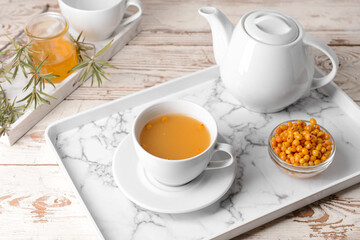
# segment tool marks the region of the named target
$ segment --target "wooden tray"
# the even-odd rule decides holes
[[[55,97],[57,99],[50,99],[51,104],[41,104],[35,109],[29,109],[12,125],[7,135],[0,137],[0,141],[10,145],[12,145],[48,113],[65,98],[81,85],[81,84],[78,80],[83,70],[80,70],[73,73],[62,82],[56,85],[56,90],[48,84],[45,92]],[[140,18],[122,28],[119,27],[109,39],[97,42],[92,42],[95,44],[97,51],[101,49],[112,40],[114,41],[106,52],[100,56],[102,59],[107,60],[113,56],[119,51],[141,31],[140,22]],[[20,99],[28,93],[22,93],[22,88],[27,80],[20,74],[14,81],[12,85],[4,84],[8,98],[13,99],[16,95]],[[73,37],[79,35],[70,29],[70,33],[73,33]]]
[[[45,135],[48,144],[55,154],[60,166],[74,187],[74,191],[97,230],[98,236],[109,240],[120,239],[155,239],[227,239],[231,238],[354,184],[360,182],[360,135],[360,109],[344,92],[333,83],[327,85],[278,113],[268,114],[261,114],[248,111],[225,90],[219,76],[219,67],[215,66],[111,102],[57,122],[47,128]],[[237,162],[236,179],[227,194],[221,199],[210,206],[198,211],[185,214],[160,214],[140,208],[127,199],[119,190],[114,181],[111,168],[112,156],[117,146],[128,133],[133,120],[139,111],[150,104],[164,99],[183,99],[202,105],[212,113],[218,124],[220,134],[237,149]],[[271,130],[279,123],[291,119],[308,119],[315,117],[318,122],[329,130],[335,138],[337,149],[334,161],[326,171],[310,179],[298,179],[282,173],[271,161],[267,151],[267,140]]]

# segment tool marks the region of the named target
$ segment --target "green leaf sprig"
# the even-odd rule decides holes
[[[55,88],[56,87],[51,80],[58,76],[51,73],[45,74],[41,74],[41,69],[49,57],[47,57],[37,65],[32,56],[37,53],[31,49],[32,42],[25,43],[9,38],[12,44],[12,48],[4,51],[0,51],[0,59],[7,55],[12,55],[12,59],[6,63],[0,60],[0,137],[8,133],[10,127],[26,110],[32,106],[36,109],[40,103],[51,104],[50,99],[54,99],[54,97],[44,92],[47,82]],[[112,41],[97,53],[94,45],[90,43],[86,43],[84,38],[81,39],[82,33],[76,39],[72,37],[71,38],[75,46],[79,61],[79,63],[67,72],[86,68],[79,78],[82,84],[91,76],[91,87],[96,79],[99,87],[102,83],[102,78],[108,79],[103,67],[117,68],[106,61],[96,59],[101,55],[110,47]],[[6,81],[12,84],[20,69],[24,76],[28,81],[23,89],[24,92],[31,88],[31,92],[21,99],[16,102],[16,97],[12,102],[7,97],[2,85]],[[94,51],[93,56],[89,56],[88,51]],[[18,104],[24,102],[23,106]]]
[[[16,97],[11,104],[9,100],[6,96],[5,93],[0,84],[0,108],[1,112],[0,117],[0,136],[4,135],[8,132],[8,128],[14,123],[19,116],[23,115],[23,106],[15,106],[16,101]]]
[[[87,80],[90,75],[91,77],[91,85],[92,87],[96,79],[99,87],[102,85],[102,78],[109,80],[106,73],[102,67],[114,68],[116,69],[117,67],[108,63],[107,61],[100,60],[98,59],[111,45],[113,41],[111,41],[99,51],[96,53],[95,45],[88,43],[84,43],[84,39],[80,41],[82,33],[76,38],[71,37],[77,50],[78,56],[78,60],[80,58],[81,62],[68,71],[70,72],[76,70],[85,69],[79,80],[83,84]],[[93,50],[93,56],[89,56],[87,52]]]

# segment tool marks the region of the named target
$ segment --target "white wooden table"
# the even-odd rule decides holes
[[[0,144],[0,239],[96,239],[95,233],[67,182],[60,171],[53,154],[47,146],[44,139],[44,130],[51,123],[57,120],[132,93],[215,64],[213,56],[210,30],[206,21],[197,14],[197,8],[206,5],[215,6],[222,10],[235,24],[245,12],[258,8],[270,8],[282,11],[296,18],[307,31],[333,47],[340,60],[340,68],[335,81],[354,101],[360,104],[360,2],[356,0],[330,1],[303,1],[295,2],[288,0],[246,2],[229,0],[201,1],[191,0],[187,1],[143,0],[145,9],[142,23],[143,31],[112,59],[111,63],[120,68],[111,71],[111,81],[106,82],[99,88],[86,85],[82,86],[68,97],[12,147]],[[253,230],[234,239],[360,239],[360,184],[356,185]],[[0,0],[0,49],[8,42],[6,34],[13,37],[19,34],[28,18],[42,11],[49,4],[49,11],[60,11],[56,0],[30,0],[26,1],[14,0],[10,1]],[[325,70],[330,69],[330,60],[316,51],[317,64]]]

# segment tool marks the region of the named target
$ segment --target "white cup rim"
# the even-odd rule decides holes
[[[57,1],[61,2],[68,7],[77,11],[79,11],[85,13],[98,13],[107,11],[113,8],[114,8],[120,4],[126,0],[116,0],[119,1],[115,4],[109,7],[101,9],[93,10],[87,10],[74,7],[70,5],[63,0],[59,0]]]
[[[201,106],[192,102],[187,101],[183,100],[166,100],[168,101],[164,101],[153,104],[147,107],[140,112],[135,119],[133,124],[132,126],[131,133],[133,140],[134,144],[137,144],[144,153],[149,157],[153,159],[155,159],[162,162],[172,162],[177,163],[190,161],[203,155],[207,154],[207,153],[215,144],[217,140],[218,135],[218,131],[216,122],[212,115],[204,108]],[[214,128],[214,135],[216,136],[211,136],[211,141],[209,145],[205,150],[198,154],[189,158],[173,160],[171,159],[167,159],[155,156],[148,152],[144,149],[141,146],[137,138],[136,139],[135,128],[136,124],[141,117],[150,109],[156,106],[163,104],[180,104],[178,103],[182,104],[183,103],[191,105],[196,108],[200,109],[208,115],[210,121],[213,122]],[[209,128],[209,126],[208,125],[204,123],[207,128]],[[191,117],[197,119],[195,120],[199,120],[195,117],[191,116]],[[211,134],[211,133],[210,129],[208,129],[210,134]]]

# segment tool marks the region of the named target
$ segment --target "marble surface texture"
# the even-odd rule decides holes
[[[133,120],[137,114],[145,105],[115,113],[105,118],[89,123],[59,134],[55,145],[64,164],[82,198],[97,224],[105,239],[170,239],[193,240],[210,238],[255,219],[259,219],[265,215],[318,192],[335,182],[360,171],[360,162],[353,157],[359,155],[360,149],[359,125],[346,115],[342,109],[329,99],[321,90],[313,91],[307,96],[279,113],[265,114],[251,112],[242,107],[225,89],[220,79],[208,81],[160,99],[183,99],[200,104],[212,113],[218,124],[220,134],[236,148],[238,161],[235,180],[232,186],[222,199],[207,208],[187,214],[160,214],[140,208],[127,199],[119,190],[114,181],[111,169],[112,155],[117,146],[128,133]],[[267,151],[268,134],[280,122],[292,119],[308,119],[312,116],[332,133],[338,146],[334,161],[327,170],[314,178],[306,179],[299,179],[291,177],[278,170],[269,157]]]

